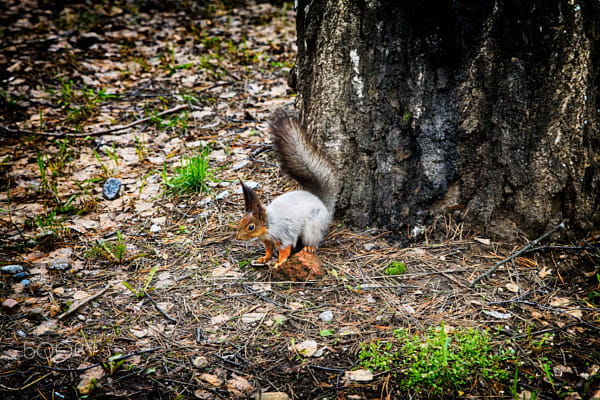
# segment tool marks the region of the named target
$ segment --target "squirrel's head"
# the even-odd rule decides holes
[[[238,224],[236,239],[241,240],[250,240],[259,237],[264,237],[267,233],[267,225],[266,212],[265,208],[260,201],[257,194],[250,188],[243,183],[240,178],[243,191],[245,204],[245,214]]]

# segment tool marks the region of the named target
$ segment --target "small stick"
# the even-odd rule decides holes
[[[172,113],[176,112],[189,107],[187,103],[161,112],[155,115],[141,119],[135,121],[126,125],[113,127],[108,129],[96,131],[79,133],[59,133],[55,134],[47,132],[36,132],[28,130],[16,129],[12,129],[7,126],[0,124],[0,129],[10,134],[21,134],[34,135],[57,138],[63,137],[67,135],[74,137],[98,136],[111,133],[123,131],[135,126],[146,122],[156,117],[160,117]]]
[[[62,314],[58,317],[59,320],[64,318],[76,312],[79,308],[103,295],[110,287],[110,285],[107,285],[107,286],[97,293],[93,295],[73,306],[66,312]]]
[[[144,296],[148,298],[152,303],[155,307],[165,318],[174,323],[177,323],[177,320],[169,315],[166,311],[162,309],[152,297],[145,291],[144,292]]]
[[[525,252],[532,247],[537,245],[537,244],[551,235],[559,229],[565,228],[566,218],[560,224],[556,226],[548,232],[544,234],[540,237],[530,242],[520,250],[512,254],[508,257],[496,263],[493,267],[483,274],[473,279],[469,284],[470,287],[473,287],[478,281],[491,275],[497,268],[506,263],[514,259]]]

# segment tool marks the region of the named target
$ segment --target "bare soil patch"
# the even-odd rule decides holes
[[[361,344],[394,342],[394,329],[403,328],[416,335],[443,324],[450,335],[462,326],[491,331],[494,347],[515,353],[501,366],[511,377],[505,381],[479,380],[465,389],[437,397],[532,398],[592,398],[600,396],[600,296],[598,236],[556,247],[548,240],[501,265],[492,275],[472,287],[468,284],[527,243],[496,243],[467,230],[450,215],[422,231],[391,232],[375,227],[356,229],[337,219],[319,251],[326,274],[322,279],[299,282],[274,281],[268,268],[249,265],[264,251],[258,242],[236,242],[234,229],[244,207],[236,177],[256,183],[263,200],[292,189],[294,185],[280,175],[263,127],[271,111],[282,106],[293,107],[293,95],[285,84],[295,58],[294,12],[290,4],[243,3],[232,6],[141,2],[67,2],[61,8],[49,1],[8,1],[0,7],[0,88],[0,266],[21,265],[23,272],[3,271],[0,284],[0,390],[3,399],[140,398],[251,398],[259,392],[282,392],[295,399],[433,398],[431,389],[408,390],[401,385],[404,370],[376,371],[370,380],[348,379],[347,371],[366,369],[360,362]],[[208,182],[210,192],[168,192],[165,181],[173,177],[185,158],[200,154],[209,146],[208,165],[214,179]],[[101,192],[110,176],[122,181],[118,198],[108,201]],[[317,346],[307,353],[298,345]]]

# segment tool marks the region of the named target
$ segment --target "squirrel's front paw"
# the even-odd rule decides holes
[[[256,260],[251,263],[253,265],[263,265],[267,264],[268,258],[264,257],[262,257]]]

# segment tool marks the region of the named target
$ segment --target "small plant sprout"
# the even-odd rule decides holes
[[[136,289],[126,281],[123,281],[123,285],[128,289],[138,298],[139,298],[143,297],[149,288],[151,282],[154,276],[158,269],[158,267],[154,266],[149,272],[144,284],[143,288],[140,289]]]

